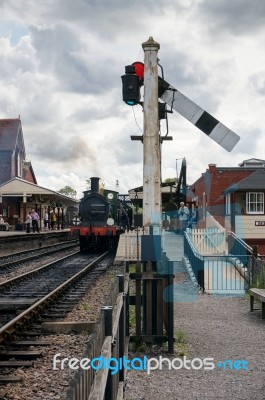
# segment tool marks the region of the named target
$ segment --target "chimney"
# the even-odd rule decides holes
[[[101,178],[96,177],[92,177],[90,178],[91,184],[91,193],[99,193],[99,179]]]
[[[218,165],[214,164],[208,164],[208,171],[211,173],[216,173],[216,166]]]

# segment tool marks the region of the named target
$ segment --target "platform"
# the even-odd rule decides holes
[[[11,230],[8,231],[0,231],[0,237],[5,237],[20,236],[22,235],[26,236],[33,235],[33,232],[27,234],[25,230],[21,231],[17,231]],[[36,232],[35,234],[52,234],[60,232],[70,232],[70,229],[63,229],[61,230],[40,230],[40,232]]]
[[[120,237],[119,243],[116,255],[115,261],[123,261],[121,262],[130,261],[135,262],[141,258],[141,237],[143,233],[142,229],[138,231],[138,236],[136,231],[130,231],[123,234]],[[183,236],[170,232],[166,231],[162,231],[162,248],[163,252],[166,252],[167,257],[172,261],[181,261],[184,254],[183,241]]]
[[[65,229],[61,230],[51,230],[47,231],[43,230],[38,233],[27,233],[24,231],[0,231],[0,256],[16,252],[22,250],[28,250],[32,249],[39,248],[45,245],[49,245],[65,241],[71,240],[70,231],[69,229]]]

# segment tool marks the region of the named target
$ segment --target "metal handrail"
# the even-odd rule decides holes
[[[245,256],[245,263],[240,266],[236,260],[237,258],[240,259],[240,255],[202,255],[197,252],[188,234],[184,233],[184,254],[188,259],[190,263],[195,276],[199,285],[207,290],[208,287],[204,288],[205,284],[205,280],[209,279],[209,274],[208,263],[212,261],[215,263],[215,267],[219,272],[224,271],[226,278],[228,275],[228,271],[230,267],[234,267],[234,273],[229,272],[230,280],[233,279],[235,289],[241,289],[243,285],[236,285],[236,279],[237,273],[239,274],[245,283],[245,288],[249,287],[251,280],[252,276],[251,272],[251,268],[252,255]],[[223,281],[217,282],[217,287],[220,283],[220,288],[223,289],[231,288],[231,281],[229,286],[225,281],[225,278],[220,278]],[[220,272],[220,277],[223,275]],[[218,277],[218,273],[215,275]]]
[[[186,232],[184,232],[184,254],[188,259],[191,265],[194,274],[198,284],[203,290],[204,292],[204,259],[202,255],[197,252],[191,240]]]

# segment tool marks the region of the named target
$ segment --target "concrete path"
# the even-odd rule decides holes
[[[163,251],[165,251],[168,258],[172,261],[181,261],[183,256],[184,256],[184,242],[183,235],[176,235],[175,233],[171,232],[164,231],[162,235],[162,245]]]
[[[175,323],[175,338],[181,337],[184,343],[180,344],[181,352],[176,342],[176,350],[174,355],[167,354],[163,349],[155,346],[142,352],[130,352],[129,359],[146,356],[148,359],[152,358],[167,357],[171,360],[180,359],[185,355],[187,360],[196,360],[193,365],[198,369],[192,368],[169,369],[167,361],[162,365],[162,369],[152,370],[149,376],[145,371],[128,371],[125,395],[125,400],[250,400],[265,400],[265,348],[264,344],[265,338],[265,322],[261,318],[261,311],[249,312],[249,300],[242,298],[222,298],[204,294],[199,294],[196,302],[175,303],[174,307]],[[206,358],[211,358],[215,368],[208,370],[200,367],[200,362]],[[177,360],[174,365],[178,367],[182,362]]]

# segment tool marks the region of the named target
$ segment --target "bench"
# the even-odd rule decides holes
[[[249,288],[250,298],[250,311],[252,312],[254,309],[254,299],[258,300],[261,302],[262,308],[261,307],[262,315],[262,319],[265,319],[265,289],[263,289],[251,288],[250,290]]]

